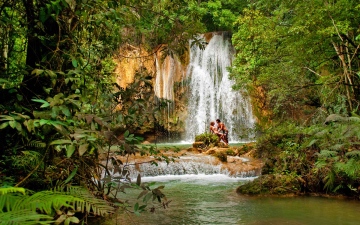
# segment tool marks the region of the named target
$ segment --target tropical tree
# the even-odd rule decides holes
[[[0,186],[26,187],[38,191],[57,188],[64,185],[80,185],[91,191],[100,198],[114,193],[113,189],[123,190],[124,184],[120,182],[117,186],[112,182],[101,182],[103,170],[107,171],[110,164],[102,164],[98,155],[104,154],[106,163],[111,160],[109,154],[116,149],[115,154],[133,154],[140,150],[135,147],[143,139],[130,134],[127,130],[135,131],[138,125],[131,122],[138,119],[144,108],[153,114],[152,104],[144,106],[144,101],[138,100],[132,105],[137,96],[134,90],[141,90],[143,82],[137,81],[130,89],[117,91],[114,76],[114,55],[121,55],[120,48],[125,45],[141,45],[149,52],[163,51],[164,55],[181,54],[187,50],[188,40],[205,29],[198,19],[197,1],[158,1],[70,0],[9,0],[0,3],[0,36],[0,85],[0,140]],[[146,84],[146,89],[151,91],[150,81],[142,78],[149,77],[149,71],[142,70],[139,76]],[[155,198],[161,200],[164,196],[157,188]],[[150,154],[159,154],[155,149],[143,149]],[[128,111],[116,111],[119,105]],[[136,212],[145,208],[137,205]],[[145,91],[143,96],[150,96]],[[122,102],[118,101],[121,96]]]
[[[273,109],[274,116],[278,118],[285,117],[297,118],[301,114],[310,113],[316,109],[345,114],[357,109],[359,97],[358,93],[359,77],[359,60],[358,47],[359,31],[357,25],[359,7],[358,3],[346,1],[331,2],[319,0],[309,3],[305,1],[286,1],[276,2],[257,1],[238,18],[236,31],[233,38],[233,43],[238,52],[232,71],[232,77],[237,81],[238,87],[245,86],[265,89],[266,96],[263,105]]]

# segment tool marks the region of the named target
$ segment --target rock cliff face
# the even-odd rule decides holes
[[[141,85],[141,78],[151,82],[151,94],[141,98],[142,91],[140,86],[136,90],[141,99],[151,103],[153,112],[147,115],[151,120],[136,126],[136,132],[145,136],[147,135],[166,138],[159,141],[177,141],[181,140],[192,141],[196,135],[207,131],[209,122],[218,118],[225,123],[229,133],[229,141],[236,142],[253,140],[254,120],[251,103],[245,90],[239,91],[231,90],[234,83],[229,77],[229,73],[227,68],[231,66],[235,51],[231,44],[231,34],[227,32],[214,32],[201,35],[203,41],[199,42],[200,46],[190,44],[187,51],[181,55],[177,55],[170,51],[163,44],[148,52],[140,46],[125,45],[119,50],[119,54],[114,57],[117,66],[115,71],[117,84],[124,89],[128,87],[134,88],[134,84]]]
[[[186,108],[186,100],[185,96],[186,90],[186,83],[185,79],[188,60],[187,53],[180,58],[176,56],[164,55],[162,50],[164,46],[159,46],[152,52],[148,52],[140,46],[135,46],[127,45],[122,47],[114,58],[117,65],[115,70],[116,82],[120,87],[125,88],[134,83],[137,76],[151,76],[151,81],[154,94],[154,98],[144,100],[146,101],[152,101],[155,106],[159,109],[154,112],[154,121],[149,122],[154,126],[145,126],[137,133],[153,136],[155,131],[158,138],[169,136],[180,136],[184,131],[184,121],[187,115]]]

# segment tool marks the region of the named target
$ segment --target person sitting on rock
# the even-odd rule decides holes
[[[225,125],[225,124],[220,121],[220,119],[218,119],[216,120],[217,124],[217,130],[220,135],[222,135],[221,138],[226,145],[228,145],[228,130]]]
[[[210,133],[216,134],[220,139],[221,140],[222,139],[222,135],[217,129],[215,126],[215,122],[212,121],[210,124]]]

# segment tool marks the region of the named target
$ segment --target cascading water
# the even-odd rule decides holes
[[[190,50],[190,63],[188,67],[187,74],[189,81],[189,85],[190,91],[188,99],[188,116],[186,122],[185,140],[189,142],[194,142],[195,135],[208,132],[210,122],[214,121],[218,118],[226,125],[229,130],[229,142],[244,142],[254,139],[254,133],[253,131],[254,123],[251,106],[249,98],[244,96],[241,92],[232,90],[234,82],[228,78],[229,74],[227,69],[231,64],[234,55],[234,51],[227,33],[213,33],[213,36],[207,45],[205,49],[201,49],[197,46],[193,45]]]
[[[208,155],[200,155],[188,153],[188,155],[177,157],[176,161],[167,163],[163,161],[156,162],[156,165],[149,163],[137,163],[135,159],[134,161],[130,160],[128,166],[124,167],[128,173],[127,176],[132,179],[136,179],[137,175],[139,174],[143,177],[171,176],[186,175],[212,175],[219,174],[231,177],[244,178],[253,178],[260,174],[260,169],[252,169],[248,170],[245,168],[250,159],[242,157],[234,156],[228,156],[229,160],[237,161],[238,163],[236,167],[231,169],[226,167],[218,161],[215,157]],[[110,176],[114,179],[120,179],[126,176],[122,173],[118,173],[119,171],[114,168],[107,170],[111,172]],[[105,177],[105,170],[103,175]]]

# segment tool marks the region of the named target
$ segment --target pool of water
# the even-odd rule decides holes
[[[280,225],[284,224],[289,225],[356,225],[360,224],[360,201],[315,197],[249,197],[238,195],[235,191],[238,186],[252,179],[253,178],[231,178],[225,175],[219,174],[214,175],[190,175],[146,177],[141,180],[144,182],[155,182],[154,187],[165,185],[163,192],[167,197],[171,201],[168,208],[157,208],[154,213],[148,212],[144,212],[139,216],[129,213],[120,213],[104,222],[103,225],[116,224],[142,224],[146,225],[193,224],[229,224],[252,225]],[[126,194],[120,194],[119,198],[128,198],[141,191],[128,189]],[[136,197],[131,200],[136,202]]]

